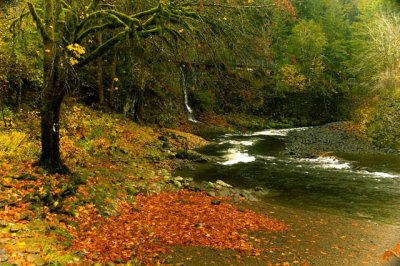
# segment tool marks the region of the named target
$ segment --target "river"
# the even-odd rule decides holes
[[[269,130],[246,134],[228,134],[216,137],[212,140],[213,144],[197,149],[200,153],[217,157],[221,162],[201,164],[195,169],[178,171],[178,175],[194,177],[196,181],[215,181],[220,179],[237,187],[244,188],[261,187],[270,192],[264,200],[273,201],[281,205],[302,209],[312,210],[350,217],[400,225],[400,156],[393,154],[384,155],[380,154],[356,154],[334,153],[320,158],[296,158],[285,153],[285,146],[287,142],[287,135],[290,130],[306,130],[304,127],[295,129]]]

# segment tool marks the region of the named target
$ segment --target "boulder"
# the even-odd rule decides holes
[[[219,180],[218,179],[215,183],[218,185],[220,185],[222,187],[228,188],[232,188],[232,185],[229,184],[224,182],[225,181]]]

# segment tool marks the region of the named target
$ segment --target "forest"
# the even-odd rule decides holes
[[[400,57],[400,2],[391,0],[24,0],[0,0],[0,265],[13,265],[365,265],[396,265],[400,260],[400,191]]]

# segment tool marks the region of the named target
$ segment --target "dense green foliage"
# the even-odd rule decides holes
[[[82,55],[75,50],[81,47],[87,51],[95,51],[119,32],[117,28],[128,19],[120,14],[136,14],[156,6],[160,2],[149,0],[143,1],[125,0],[121,1],[99,1],[113,10],[115,18],[108,17],[98,25],[95,34],[70,39],[69,44],[80,43],[79,47],[67,49],[65,58],[71,75],[68,82],[70,93],[88,104],[104,110],[120,112],[136,120],[171,127],[177,127],[185,114],[184,109],[182,79],[184,79],[190,104],[196,117],[237,113],[247,120],[256,115],[257,125],[280,124],[305,125],[352,118],[358,120],[362,131],[372,140],[381,145],[388,145],[399,148],[394,121],[397,114],[399,93],[400,21],[397,14],[397,3],[388,1],[312,0],[274,1],[270,0],[238,1],[180,1],[178,5],[192,11],[200,19],[189,25],[184,19],[160,17],[153,18],[160,27],[158,35],[140,40],[140,44],[133,38],[121,38],[118,44],[93,62],[82,68],[75,67]],[[28,14],[25,2],[3,1],[1,10],[0,45],[0,96],[5,126],[12,120],[11,108],[18,111],[22,102],[24,106],[38,106],[43,82],[43,52],[34,22]],[[73,1],[64,1],[68,4],[74,3],[78,13],[88,7]],[[179,2],[160,1],[173,7]],[[392,129],[383,134],[382,129],[390,125]],[[87,24],[87,29],[91,29],[98,21]],[[42,1],[32,1],[38,5]]]

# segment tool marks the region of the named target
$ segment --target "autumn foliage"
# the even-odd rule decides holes
[[[183,191],[172,193],[165,192],[147,197],[140,195],[135,198],[135,203],[119,202],[120,214],[105,219],[100,217],[92,204],[81,208],[79,216],[74,220],[81,226],[79,231],[70,226],[68,228],[75,237],[72,248],[78,250],[87,252],[87,260],[113,261],[120,260],[127,261],[134,258],[143,263],[155,262],[161,253],[168,252],[168,246],[174,245],[212,247],[218,249],[232,249],[251,255],[259,255],[260,251],[255,243],[251,242],[247,232],[259,230],[268,231],[279,231],[288,229],[285,224],[248,210],[239,210],[233,205],[223,202],[217,205],[210,204],[216,198],[207,196],[202,192]],[[225,198],[217,198],[221,201]]]

